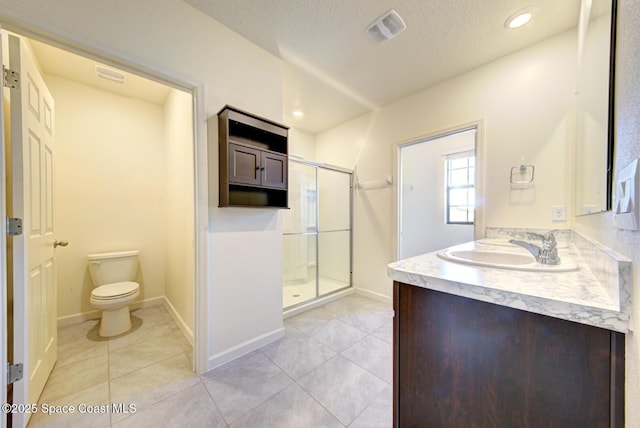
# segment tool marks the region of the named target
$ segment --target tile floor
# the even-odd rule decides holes
[[[390,305],[353,295],[285,320],[286,334],[285,338],[200,376],[191,371],[192,350],[163,306],[133,311],[134,330],[125,335],[107,340],[98,337],[96,320],[60,328],[58,362],[41,396],[40,404],[73,406],[77,413],[48,416],[39,412],[31,419],[30,427],[256,427],[368,427],[391,427],[392,337],[392,310]],[[134,403],[136,412],[99,413],[112,404],[121,405],[120,411]],[[79,413],[80,407],[97,410],[96,413]]]

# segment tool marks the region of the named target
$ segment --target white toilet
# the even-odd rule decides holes
[[[94,307],[103,311],[99,331],[99,335],[103,337],[111,337],[128,331],[132,326],[130,317],[129,306],[139,294],[139,284],[133,281],[136,277],[138,266],[138,250],[127,251],[95,254],[88,255],[90,273],[94,286],[89,303]]]

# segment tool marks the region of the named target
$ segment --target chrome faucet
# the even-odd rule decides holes
[[[528,236],[535,239],[540,239],[542,242],[542,247],[520,240],[510,240],[509,242],[527,249],[535,258],[538,263],[549,265],[556,265],[560,264],[560,260],[556,246],[557,246],[557,242],[553,233],[554,232],[549,232],[543,235],[536,233],[527,233]]]

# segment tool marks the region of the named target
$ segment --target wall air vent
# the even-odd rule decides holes
[[[368,26],[367,32],[377,43],[381,44],[391,39],[406,29],[406,25],[401,17],[394,10],[390,10],[377,19]]]
[[[126,83],[127,79],[126,75],[122,72],[105,66],[96,64],[95,66],[95,70],[98,77],[116,82],[122,84]]]

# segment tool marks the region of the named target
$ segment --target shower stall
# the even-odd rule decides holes
[[[289,165],[289,210],[283,211],[283,308],[288,309],[351,287],[352,243],[352,205],[353,171],[297,158],[290,156]]]

